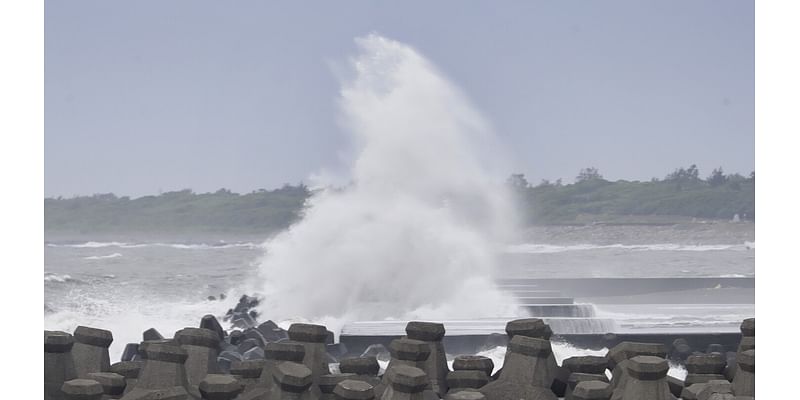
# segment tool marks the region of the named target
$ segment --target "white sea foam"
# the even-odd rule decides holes
[[[697,245],[675,244],[671,243],[653,244],[611,244],[607,245],[587,244],[564,245],[542,244],[527,243],[507,246],[504,250],[508,253],[525,254],[536,254],[559,253],[577,251],[604,250],[620,250],[643,251],[694,251],[698,252],[713,251],[740,250],[747,250],[746,245],[742,244]]]
[[[106,255],[92,256],[84,257],[85,260],[96,260],[111,259],[116,258],[124,256],[123,255],[119,253],[114,253],[112,254]]]
[[[567,343],[561,342],[551,342],[551,345],[554,357],[559,365],[562,365],[564,359],[579,356],[605,356],[608,350],[606,347],[598,350],[585,349],[579,348]],[[507,349],[505,346],[500,346],[477,353],[477,355],[484,356],[492,359],[494,366],[493,373],[497,372],[503,365]],[[687,373],[686,369],[678,364],[669,361],[670,368],[668,374],[679,379],[683,380]],[[452,360],[447,363],[452,369]],[[606,373],[610,379],[610,372],[608,371]]]
[[[115,247],[128,249],[131,248],[154,247],[165,247],[184,250],[211,250],[237,248],[258,249],[262,247],[262,244],[249,242],[223,243],[164,243],[160,242],[150,243],[103,242],[95,242],[94,241],[76,244],[52,243],[45,244],[49,247],[62,248],[94,248]]]
[[[73,279],[70,275],[66,274],[58,274],[49,272],[45,272],[44,277],[44,282],[49,282],[62,283],[70,281],[73,281]]]
[[[72,333],[76,327],[81,325],[111,330],[115,338],[109,350],[112,362],[120,359],[126,343],[139,343],[142,339],[142,331],[154,327],[166,337],[170,337],[177,331],[185,327],[198,325],[202,316],[206,314],[223,315],[230,304],[225,302],[195,301],[158,301],[150,297],[142,296],[140,301],[132,301],[130,297],[119,299],[97,293],[92,295],[81,291],[71,293],[69,302],[58,305],[57,310],[44,313],[44,328],[48,330],[58,330]]]
[[[130,246],[130,244],[121,242],[101,242],[89,241],[89,242],[74,244],[46,243],[47,247],[55,247],[78,248],[92,248],[115,247],[121,247]]]
[[[436,319],[506,315],[512,301],[494,288],[492,276],[497,260],[492,244],[509,239],[515,215],[500,174],[494,175],[496,151],[485,151],[492,146],[491,130],[458,89],[449,82],[426,59],[409,46],[374,34],[356,40],[361,53],[351,61],[353,75],[343,81],[340,102],[343,123],[352,135],[354,148],[348,180],[353,183],[341,190],[323,190],[310,199],[303,220],[267,243],[268,249],[260,268],[263,285],[255,288],[265,296],[263,312],[280,321],[299,316],[340,326],[342,321],[385,318]]]

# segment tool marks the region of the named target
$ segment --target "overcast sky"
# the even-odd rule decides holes
[[[494,127],[509,156],[513,171],[525,173],[533,184],[544,178],[571,182],[582,167],[596,166],[607,179],[648,180],[696,162],[703,177],[720,165],[728,172],[747,174],[754,169],[754,7],[753,0],[480,2],[442,1],[365,2],[161,1],[45,1],[45,192],[47,196],[105,193],[136,196],[186,188],[205,193],[223,187],[242,192],[300,182],[322,168],[339,166],[348,139],[337,123],[336,98],[340,87],[332,67],[355,53],[354,37],[376,32],[414,46],[465,92]]]

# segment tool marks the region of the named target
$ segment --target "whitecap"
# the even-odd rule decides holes
[[[95,260],[110,259],[115,258],[122,257],[122,254],[118,253],[114,253],[112,254],[106,255],[92,256],[84,257],[85,260]]]

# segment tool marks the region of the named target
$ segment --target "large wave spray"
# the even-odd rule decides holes
[[[264,284],[260,291],[265,297],[262,308],[263,316],[277,320],[299,318],[329,322],[345,319],[420,318],[437,319],[513,315],[512,301],[496,289],[492,281],[499,245],[513,233],[514,210],[498,174],[490,129],[461,92],[439,73],[434,66],[411,47],[373,34],[356,40],[361,53],[350,62],[354,73],[342,82],[340,105],[344,124],[351,134],[355,150],[349,177],[351,184],[344,188],[323,190],[312,197],[302,220],[266,244],[267,252],[260,268]]]

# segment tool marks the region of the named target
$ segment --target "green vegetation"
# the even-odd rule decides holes
[[[188,189],[154,196],[146,196],[134,199],[107,194],[84,196],[67,199],[45,199],[45,231],[52,232],[100,233],[121,232],[218,232],[271,233],[285,228],[299,217],[304,203],[311,193],[304,185],[294,186],[286,185],[282,188],[270,191],[262,190],[242,195],[223,189],[213,193],[197,194]]]
[[[596,168],[582,169],[573,184],[543,181],[537,186],[530,185],[523,174],[512,174],[507,181],[521,207],[525,224],[565,224],[595,222],[640,222],[665,221],[676,218],[729,219],[738,214],[742,220],[753,220],[755,215],[755,176],[725,175],[722,168],[715,169],[707,179],[701,179],[695,166],[675,171],[662,180],[656,179],[646,182],[620,180],[615,182],[605,180]],[[69,198],[48,198],[44,200],[46,232],[104,233],[127,232],[218,232],[271,233],[286,228],[300,217],[306,200],[312,193],[303,184],[296,186],[287,185],[277,190],[262,190],[240,195],[225,189],[212,193],[196,194],[189,189],[133,199],[107,194]]]
[[[522,174],[513,174],[508,181],[525,213],[526,224],[553,224],[598,221],[663,221],[667,217],[693,217],[705,219],[730,219],[737,213],[742,220],[755,220],[755,174],[745,177],[738,174],[724,175],[722,168],[715,169],[707,179],[700,179],[696,166],[692,165],[687,169],[681,168],[668,175],[662,180],[654,178],[650,182],[628,181],[621,180],[614,182],[605,180],[594,167],[581,170],[574,184],[563,185],[560,181],[553,183],[545,181],[536,186],[530,185]]]

